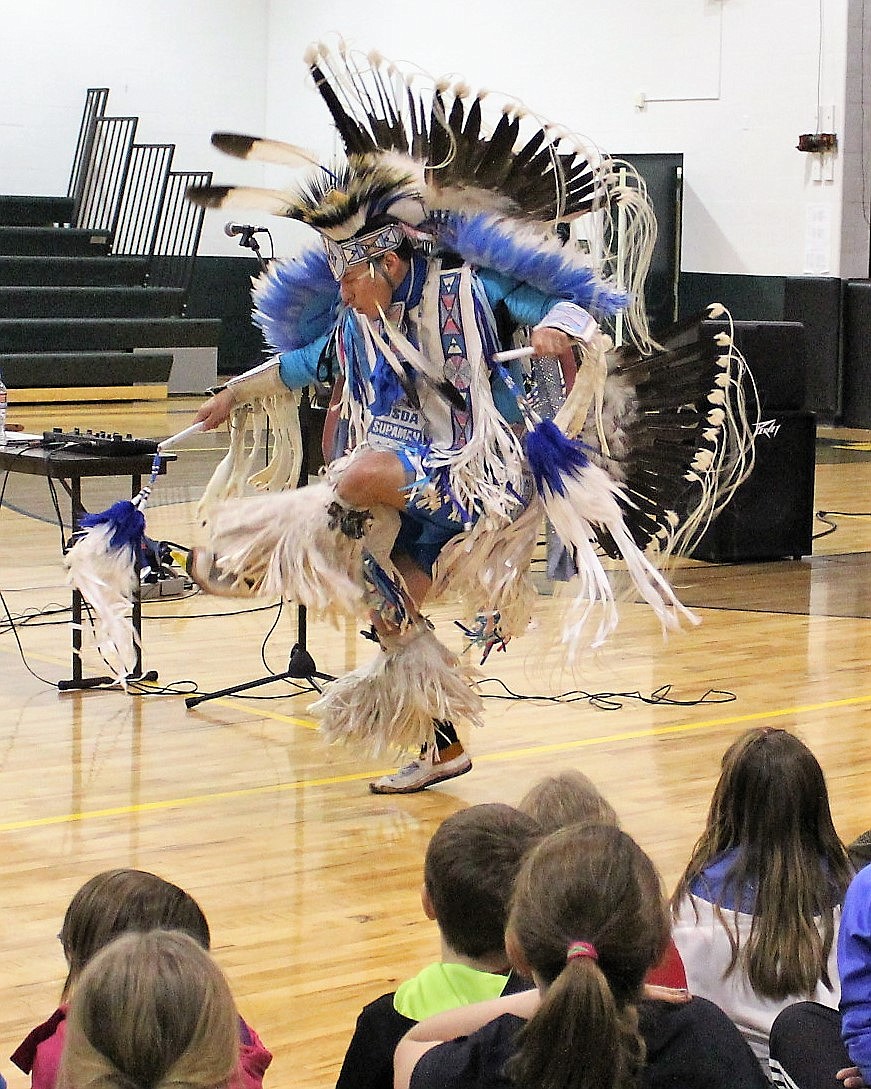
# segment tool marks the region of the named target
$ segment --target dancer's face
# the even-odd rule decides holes
[[[395,284],[399,282],[394,277],[402,263],[395,253],[389,253],[370,262],[352,267],[340,280],[340,292],[343,303],[369,318],[378,318],[380,310],[386,311],[391,304]]]

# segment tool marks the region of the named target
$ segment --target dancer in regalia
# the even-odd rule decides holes
[[[346,149],[344,161],[308,167],[307,179],[286,191],[214,187],[191,191],[191,198],[210,207],[257,208],[305,222],[321,235],[320,244],[290,261],[277,263],[254,285],[255,318],[277,355],[229,383],[202,406],[196,419],[210,429],[231,418],[232,449],[203,500],[210,545],[194,552],[192,572],[204,590],[234,595],[282,595],[326,616],[368,615],[381,650],[370,664],[331,683],[313,708],[328,739],[362,741],[370,751],[415,749],[412,762],[369,785],[376,793],[408,793],[468,771],[471,766],[456,729],[481,722],[481,701],[468,668],[438,640],[420,608],[434,595],[451,593],[468,609],[467,630],[485,654],[527,628],[536,601],[528,570],[546,515],[578,570],[564,636],[568,656],[603,641],[617,624],[617,601],[601,556],[617,557],[667,630],[692,621],[659,569],[662,559],[695,538],[745,475],[751,447],[738,360],[727,337],[718,345],[700,340],[695,323],[650,340],[639,289],[656,226],[638,175],[508,106],[488,132],[482,113],[488,96],[443,83],[425,93],[376,54],[361,61],[317,46],[307,62]],[[275,414],[293,392],[328,378],[334,384],[330,416],[339,417],[332,459],[319,483],[254,498],[226,498],[238,492],[245,415],[253,404]],[[575,246],[563,246],[554,226],[586,217],[595,223],[594,237],[620,205],[627,292]],[[213,136],[215,145],[239,157],[296,165],[309,157],[289,144],[226,133]],[[498,361],[514,333],[535,360],[569,360],[567,370]],[[296,464],[280,455],[281,473],[259,474],[256,484],[294,488]],[[630,342],[615,352],[604,329],[621,313]],[[554,420],[544,404],[555,381],[562,390]]]

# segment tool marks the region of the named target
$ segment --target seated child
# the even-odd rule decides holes
[[[178,931],[152,930],[145,933],[127,933],[109,943],[88,963],[78,980],[70,1003],[66,1044],[59,1074],[60,1085],[89,1089],[226,1089],[238,1064],[238,1016],[227,981],[208,953],[191,936]]]
[[[813,754],[798,738],[784,730],[757,727],[740,735],[725,752],[704,830],[672,898],[673,937],[684,963],[690,988],[718,1004],[742,1031],[767,1072],[770,1029],[775,1018],[787,1005],[808,999],[837,1009],[840,993],[836,948],[841,903],[853,871],[833,824],[823,770]]]
[[[425,915],[436,922],[441,936],[441,961],[429,965],[393,992],[384,995],[366,1006],[360,1014],[337,1083],[337,1089],[393,1089],[393,1057],[396,1044],[413,1023],[436,1012],[503,994],[509,986],[509,966],[504,944],[504,932],[511,889],[523,857],[539,836],[538,825],[528,816],[508,805],[495,803],[470,806],[448,817],[434,833],[426,851],[421,899]]]
[[[621,1089],[637,1085],[644,1089],[764,1089],[768,1082],[734,1026],[710,1002],[700,1005],[693,1031],[678,1031],[679,1046],[673,1046],[659,1029],[652,1042],[648,1021],[640,1009],[645,974],[661,955],[668,938],[668,923],[659,877],[652,863],[631,838],[610,824],[575,824],[549,835],[528,854],[515,883],[505,943],[517,971],[535,980],[536,989],[446,1011],[411,1027],[395,1052],[395,1089],[507,1089],[512,1086],[557,1089]],[[689,1011],[699,1000],[694,999],[674,1008]]]
[[[535,819],[545,835],[571,824],[582,823],[600,823],[619,828],[619,821],[615,810],[587,775],[575,769],[568,769],[558,774],[545,777],[532,787],[520,801],[518,808]],[[683,964],[674,942],[670,939],[662,958],[646,975],[646,984],[685,990],[687,982]]]
[[[555,775],[546,776],[537,782],[524,796],[518,804],[518,808],[536,820],[545,835],[571,824],[580,823],[601,823],[619,827],[619,821],[615,810],[589,777],[577,769],[569,768]]]
[[[93,957],[112,940],[129,931],[145,932],[159,928],[177,930],[188,934],[206,950],[210,947],[209,927],[201,909],[194,899],[179,887],[151,873],[133,869],[114,869],[98,874],[79,889],[68,906],[59,936],[68,965],[68,972],[61,996],[61,1005],[47,1021],[33,1029],[11,1057],[17,1067],[31,1076],[32,1089],[54,1089],[65,1040],[69,1002],[82,972]],[[261,1089],[263,1076],[273,1057],[254,1031],[239,1017],[239,1066],[230,1083],[233,1089]]]

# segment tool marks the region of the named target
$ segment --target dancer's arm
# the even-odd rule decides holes
[[[508,1013],[527,1019],[535,1013],[540,1003],[540,997],[537,988],[445,1011],[425,1019],[412,1027],[398,1044],[394,1057],[394,1089],[408,1089],[414,1068],[422,1055],[440,1043],[473,1033],[501,1015]]]
[[[321,354],[328,338],[323,336],[302,347],[274,356],[262,364],[232,378],[201,406],[195,417],[195,422],[204,424],[204,430],[210,430],[219,426],[228,419],[235,405],[251,400],[281,394],[289,390],[301,389],[318,381],[317,369]]]

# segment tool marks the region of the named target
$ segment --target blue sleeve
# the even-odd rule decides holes
[[[856,875],[847,892],[843,905],[838,940],[838,960],[841,988],[842,1035],[852,1062],[859,1067],[866,1083],[871,1084],[871,867],[866,867]]]
[[[281,379],[289,389],[300,389],[317,381],[317,367],[322,352],[328,340],[328,335],[323,335],[305,346],[279,354],[279,368]]]
[[[503,301],[514,321],[521,324],[534,326],[538,324],[554,306],[565,300],[555,295],[547,294],[527,284],[521,283],[504,274],[491,269],[479,269],[476,273],[483,286],[491,306]]]

